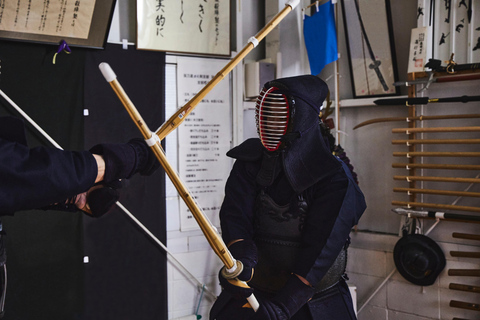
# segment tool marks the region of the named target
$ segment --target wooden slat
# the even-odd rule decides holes
[[[450,303],[450,307],[454,307],[458,308],[471,310],[480,311],[480,304],[476,303],[465,302],[461,301],[451,300]]]
[[[468,183],[480,183],[480,178],[470,178],[448,177],[444,177],[422,176],[403,176],[395,175],[393,178],[396,180],[405,180],[408,182],[409,180],[414,181],[426,181],[445,182],[449,182]]]
[[[392,133],[416,133],[437,132],[480,132],[480,126],[472,126],[468,127],[444,127],[412,128],[396,128],[392,129]]]
[[[442,195],[451,196],[474,197],[480,197],[480,192],[455,191],[449,190],[424,189],[412,188],[393,188],[394,193],[395,192],[404,192],[428,194]]]
[[[480,252],[476,252],[458,251],[450,251],[451,256],[453,257],[457,257],[474,258],[480,258]]]
[[[464,233],[454,232],[453,234],[452,232],[452,237],[455,238],[471,240],[476,240],[480,241],[480,235],[474,234],[468,234]]]
[[[395,139],[397,140],[392,140],[392,144],[407,144],[405,145],[414,144],[480,144],[480,139],[409,139],[405,140],[399,139],[401,140]]]
[[[436,169],[460,170],[480,170],[480,165],[468,165],[446,164],[434,164],[414,163],[410,164],[402,163],[393,163],[392,166],[394,168],[407,168],[407,166],[410,168]]]
[[[451,276],[457,276],[476,277],[480,277],[480,269],[449,269],[448,271],[448,275]]]
[[[450,283],[449,285],[449,289],[463,291],[471,292],[476,293],[480,293],[480,286],[475,286],[462,284],[454,283]]]
[[[402,157],[480,157],[480,152],[393,152],[393,156]]]

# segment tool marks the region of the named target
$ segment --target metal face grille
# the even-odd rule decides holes
[[[279,88],[272,87],[267,90],[263,89],[258,97],[257,96],[255,111],[255,117],[258,134],[264,147],[270,151],[275,151],[281,146],[281,137],[286,133],[290,116],[290,106],[287,97],[281,93],[274,93]]]

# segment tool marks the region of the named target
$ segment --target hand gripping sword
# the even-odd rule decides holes
[[[201,90],[183,107],[178,110],[156,133],[150,130],[138,111],[127,95],[118,81],[115,74],[111,68],[107,63],[101,63],[99,67],[104,77],[110,84],[113,89],[142,134],[147,144],[152,150],[180,195],[196,220],[210,245],[214,251],[224,264],[225,268],[222,273],[226,277],[237,286],[249,288],[246,283],[235,278],[242,272],[243,266],[241,262],[234,259],[218,232],[198,206],[189,192],[167,160],[160,143],[165,137],[182,123],[188,115],[216,84],[222,80],[252,49],[256,47],[261,40],[291,11],[298,5],[300,0],[288,0],[284,9],[277,14],[256,36],[249,39],[249,43]],[[258,302],[253,294],[247,298],[247,299],[253,309],[257,311],[259,307]]]

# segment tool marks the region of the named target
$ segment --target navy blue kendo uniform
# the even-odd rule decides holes
[[[99,201],[89,201],[91,206],[89,215],[97,217],[106,212],[108,208],[118,200],[118,193],[113,192],[111,186],[118,184],[119,179],[129,178],[137,172],[143,175],[150,175],[159,167],[159,163],[144,141],[140,139],[133,139],[124,144],[99,144],[87,151],[70,151],[44,146],[29,148],[27,144],[24,125],[22,120],[12,117],[0,117],[0,215],[13,215],[16,211],[42,208],[56,203],[60,203],[71,197],[88,191],[95,183],[98,172],[97,164],[93,154],[103,155],[105,162],[105,177],[101,183],[109,187],[97,189],[89,194],[90,200],[95,199]]]
[[[349,290],[345,282],[346,252],[352,227],[357,224],[366,207],[364,197],[346,165],[332,153],[319,122],[319,112],[328,90],[326,84],[316,76],[301,76],[274,80],[267,83],[257,100],[256,115],[260,139],[249,139],[226,154],[236,159],[235,163],[226,184],[225,198],[220,211],[222,236],[234,258],[242,262],[244,269],[237,278],[246,282],[254,290],[237,287],[230,283],[220,274],[220,283],[224,289],[212,308],[210,319],[265,319],[269,320],[292,319],[310,319],[337,320],[356,319]],[[283,100],[288,110],[288,126],[276,142],[274,135],[269,136],[267,125],[262,128],[262,120]],[[257,313],[245,307],[245,298],[253,292],[261,305]],[[272,112],[272,117],[278,117],[279,112]],[[308,286],[300,279],[307,280]]]
[[[94,185],[98,170],[96,162],[92,154],[87,151],[78,152],[74,151],[65,151],[54,148],[42,147],[28,148],[26,140],[23,122],[19,119],[11,117],[0,117],[0,215],[13,215],[16,211],[40,208],[47,205],[63,201],[70,197],[84,192]]]

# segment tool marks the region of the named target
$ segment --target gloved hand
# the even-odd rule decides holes
[[[256,313],[249,320],[288,320],[307,302],[311,299],[314,293],[314,288],[302,282],[296,275],[292,274],[284,287],[270,300],[263,300],[260,302],[260,306]]]
[[[86,192],[71,197],[62,202],[57,203],[42,207],[43,210],[56,210],[70,212],[74,212],[81,211],[91,217],[98,218],[111,211],[120,197],[120,193],[117,189],[121,188],[121,181],[115,181],[109,184],[100,183],[95,185]]]
[[[254,268],[257,262],[257,249],[255,243],[251,240],[246,239],[235,242],[229,246],[229,251],[235,259],[241,261],[243,266],[243,270],[237,277],[238,280],[247,282],[251,280],[253,276]],[[222,274],[223,267],[219,273],[219,278],[221,286],[235,298],[240,299],[250,296],[253,292],[252,288],[241,286],[239,284],[225,278]]]
[[[104,183],[110,183],[119,179],[129,179],[133,174],[138,173],[142,175],[151,175],[160,165],[154,154],[142,139],[131,139],[128,143],[122,144],[99,144],[91,148],[90,151],[93,154],[98,154],[103,156],[105,163],[105,170]]]
[[[220,269],[218,277],[219,277],[221,287],[230,294],[233,298],[238,299],[244,299],[250,296],[254,291],[254,289],[250,287],[246,284],[235,279],[226,279],[223,274],[225,266],[224,268]]]
[[[84,213],[92,217],[98,218],[111,211],[120,197],[120,195],[117,189],[118,187],[112,184],[110,185],[105,185],[99,188],[92,188],[92,191],[87,192],[87,202],[85,208],[81,209]]]

